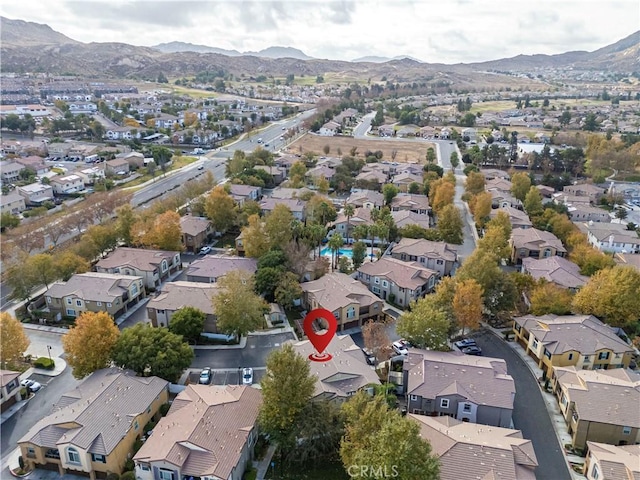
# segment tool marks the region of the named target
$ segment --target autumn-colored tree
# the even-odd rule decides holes
[[[69,250],[66,250],[56,256],[54,260],[55,262],[55,267],[58,277],[65,281],[67,281],[73,275],[77,273],[83,273],[89,271],[91,266],[89,262],[83,258]]]
[[[112,228],[102,225],[91,225],[81,239],[83,242],[87,242],[92,248],[94,256],[101,256],[106,252],[116,247],[117,243],[117,232]]]
[[[330,199],[321,195],[315,195],[309,199],[305,208],[308,221],[323,226],[330,222],[336,221],[337,215],[336,209]]]
[[[472,205],[472,209],[475,223],[479,228],[483,228],[489,219],[492,208],[492,196],[490,192],[482,192],[473,197],[470,206]]]
[[[640,320],[640,272],[630,266],[617,266],[600,270],[592,276],[585,286],[575,295],[572,306],[575,311],[584,314],[591,314],[599,317],[612,326],[623,327],[634,324]]]
[[[180,217],[178,213],[173,211],[167,211],[156,218],[153,225],[153,229],[145,235],[144,240],[146,246],[163,250],[176,251],[181,251],[183,248],[181,240],[182,238],[182,232],[180,222]]]
[[[437,214],[439,214],[445,206],[452,205],[455,194],[455,186],[445,179],[440,179],[431,183],[430,190],[430,201],[433,211]]]
[[[509,241],[509,237],[505,235],[505,233],[501,226],[497,225],[489,225],[485,230],[482,238],[477,242],[477,248],[480,249],[485,250],[494,254],[500,259],[504,259],[509,258],[510,254]]]
[[[398,320],[396,330],[398,334],[404,337],[417,347],[441,351],[448,351],[449,347],[447,342],[450,325],[446,312],[439,308],[434,301],[433,296],[427,296],[411,303],[411,307],[410,311],[404,312]]]
[[[456,287],[453,302],[453,311],[457,322],[462,331],[464,337],[466,329],[473,330],[478,328],[482,319],[483,307],[483,290],[479,283],[473,279],[468,279],[456,283]]]
[[[580,273],[587,276],[591,276],[602,269],[611,268],[616,264],[612,257],[597,250],[587,243],[579,243],[572,250],[569,259],[580,267]]]
[[[465,192],[471,196],[476,195],[484,191],[485,187],[485,178],[483,174],[475,171],[470,171],[465,182]]]
[[[24,331],[22,324],[14,317],[8,313],[2,312],[0,316],[0,362],[3,369],[15,369],[19,368],[19,362],[23,359],[24,353],[29,346],[30,341]]]
[[[388,322],[384,321],[367,321],[362,328],[362,335],[365,347],[372,352],[378,361],[382,361],[388,358],[388,357],[391,352],[391,342],[388,335]]]
[[[70,215],[66,214],[58,219],[47,222],[43,227],[43,232],[45,236],[49,241],[51,245],[55,248],[60,240],[62,236],[70,232],[72,228],[72,219]]]
[[[83,378],[95,371],[110,366],[113,350],[121,334],[112,317],[107,312],[84,312],[77,318],[74,326],[63,336],[62,341],[67,363],[72,367],[74,378]]]
[[[535,315],[544,315],[548,314],[563,315],[571,313],[571,306],[573,299],[573,293],[569,290],[552,283],[543,280],[537,283],[532,289],[530,293],[531,313]]]
[[[544,210],[542,202],[542,196],[539,190],[534,186],[529,189],[526,195],[523,205],[525,211],[532,219],[542,214]]]
[[[269,250],[269,241],[265,229],[264,224],[258,215],[251,215],[248,219],[248,225],[242,229],[242,239],[245,250],[246,257],[259,258]]]
[[[512,175],[511,180],[512,185],[511,192],[514,196],[514,197],[524,203],[525,198],[531,187],[531,179],[527,173],[523,172],[517,172]]]
[[[224,233],[235,223],[235,203],[233,199],[225,189],[223,185],[217,185],[207,197],[205,204],[205,209],[207,216],[211,221],[213,228],[218,232]]]
[[[228,273],[218,281],[219,291],[213,298],[213,305],[217,318],[217,326],[219,331],[239,338],[260,327],[264,324],[264,316],[266,304],[262,298],[256,294],[252,275],[247,272],[237,270]]]
[[[437,229],[443,241],[454,244],[462,244],[464,239],[463,234],[463,221],[459,209],[452,204],[444,206],[438,215],[437,222]]]
[[[269,214],[265,217],[264,230],[268,239],[270,248],[274,248],[283,249],[288,242],[292,240],[292,232],[291,228],[295,219],[289,207],[284,204],[277,204]]]
[[[510,219],[508,213],[502,210],[501,210],[486,224],[486,228],[493,226],[499,226],[503,231],[506,238],[510,238],[512,231],[512,227]]]

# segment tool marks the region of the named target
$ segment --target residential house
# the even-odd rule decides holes
[[[315,181],[323,178],[330,181],[336,173],[334,169],[326,165],[320,165],[309,170],[306,175],[311,179]]]
[[[146,296],[142,277],[118,274],[88,272],[74,275],[65,282],[58,281],[51,285],[45,293],[46,305],[50,312],[59,319],[63,316],[76,317],[85,312],[106,312],[115,319]]]
[[[421,187],[422,187],[423,180],[421,175],[418,175],[407,172],[403,172],[398,174],[393,177],[392,183],[398,188],[400,192],[407,193],[409,189],[412,184],[416,184]]]
[[[584,466],[584,470],[587,480],[604,480],[635,479],[640,478],[640,445],[630,445],[618,446],[602,443],[587,441],[587,453]]]
[[[627,445],[640,444],[640,373],[628,369],[620,368],[609,370],[582,370],[571,367],[556,367],[554,371],[553,386],[559,405],[560,410],[567,424],[574,448],[585,449],[587,441],[605,443],[615,445]]]
[[[160,420],[143,446],[134,456],[136,478],[142,480],[158,480],[207,479],[242,480],[246,468],[251,462],[258,435],[256,422],[262,401],[261,391],[252,387],[229,385],[223,386],[193,384],[178,394],[166,416]]]
[[[19,180],[19,175],[21,170],[25,168],[23,165],[13,162],[0,162],[0,169],[1,175],[0,177],[3,184],[8,184],[13,183]]]
[[[392,257],[406,262],[415,262],[431,270],[437,271],[440,276],[447,276],[451,275],[457,265],[458,259],[456,248],[450,244],[422,239],[417,239],[403,238],[397,243],[393,244],[390,251]]]
[[[475,129],[470,127],[462,129],[461,134],[464,141],[464,137],[468,137],[467,141],[472,142],[476,142],[477,140],[477,133]]]
[[[435,416],[450,416],[461,421],[507,428],[511,427],[514,398],[516,393],[514,381],[507,371],[507,366],[504,360],[495,358],[465,355],[459,352],[441,352],[410,349],[403,363],[403,383],[407,400],[407,410],[411,413]]]
[[[145,286],[150,289],[154,289],[173,274],[178,272],[182,268],[182,264],[179,252],[171,251],[132,248],[126,247],[118,247],[105,258],[98,261],[95,267],[97,272],[111,273],[129,275],[139,276],[143,278]]]
[[[241,230],[241,233],[236,237],[235,242],[235,250],[238,256],[240,257],[244,257],[245,253],[244,241],[243,237],[243,233]]]
[[[134,127],[110,127],[105,134],[105,138],[108,140],[128,140],[139,139],[141,138],[141,134],[138,128]]]
[[[360,282],[345,274],[337,272],[332,272],[312,281],[301,284],[303,292],[303,307],[308,311],[318,308],[323,308],[332,312],[338,321],[338,331],[361,326],[368,320],[378,320],[382,318],[383,302],[371,292]]]
[[[577,224],[580,230],[586,233],[588,242],[597,249],[604,252],[610,252],[636,254],[640,254],[640,238],[636,232],[627,230],[625,225],[614,223],[595,223],[590,222]]]
[[[486,191],[490,193],[492,197],[492,208],[503,208],[510,207],[518,209],[522,209],[523,207],[522,202],[518,199],[513,196],[509,191],[498,189],[493,188],[491,189],[486,189]]]
[[[428,230],[431,226],[430,216],[426,215],[421,215],[416,213],[412,211],[404,210],[391,211],[391,217],[393,218],[395,226],[399,229],[406,226],[415,225]]]
[[[156,129],[166,129],[173,130],[174,126],[179,124],[179,120],[178,117],[170,114],[161,113],[156,115],[156,117],[151,119]]]
[[[426,195],[411,194],[405,193],[400,193],[393,198],[390,205],[391,212],[397,211],[406,210],[422,215],[428,215],[431,209],[429,205],[429,201]]]
[[[273,181],[273,185],[279,185],[283,182],[287,175],[286,169],[279,167],[275,166],[263,165],[255,165],[253,168],[256,170],[261,170],[265,172],[270,175]]]
[[[80,192],[85,189],[83,177],[75,174],[68,175],[51,177],[50,183],[55,195],[67,195]]]
[[[232,271],[236,271],[240,270],[254,275],[257,270],[257,259],[222,255],[205,255],[205,256],[190,263],[186,272],[188,282],[215,283],[222,277]]]
[[[617,264],[620,265],[629,266],[634,268],[640,271],[640,255],[636,255],[624,253],[616,253],[614,258]]]
[[[416,262],[406,262],[386,255],[376,261],[364,263],[357,271],[357,279],[368,286],[371,291],[383,299],[406,308],[413,301],[420,298],[434,289],[439,275],[437,271],[429,269]]]
[[[20,372],[18,372],[7,370],[0,370],[0,412],[4,412],[18,401],[21,400]]]
[[[563,192],[557,192],[552,195],[552,199],[554,203],[577,207],[576,206],[582,205],[586,206],[591,204],[591,199],[587,196],[583,196],[573,195]]]
[[[299,198],[305,196],[313,191],[305,187],[299,188],[295,188],[275,187],[272,191],[270,198],[278,200],[290,200]]]
[[[334,136],[340,133],[341,129],[341,124],[331,120],[322,125],[318,132],[318,135],[323,136]]]
[[[258,202],[262,195],[262,190],[260,187],[247,185],[231,184],[229,188],[229,193],[238,205],[238,206],[242,207],[247,200]]]
[[[110,368],[95,371],[74,390],[63,395],[55,405],[51,414],[38,421],[18,442],[23,460],[28,468],[39,468],[57,471],[59,475],[72,474],[86,476],[93,480],[106,477],[110,473],[121,474],[139,438],[145,435],[144,426],[156,416],[161,406],[168,402],[168,382],[155,376],[139,378],[133,372]]]
[[[438,136],[441,139],[448,139],[451,137],[451,133],[452,133],[451,129],[447,127],[444,127],[440,129]]]
[[[171,319],[174,313],[182,308],[187,306],[196,308],[203,312],[206,316],[203,331],[209,333],[217,333],[216,318],[212,302],[213,298],[218,292],[218,286],[214,284],[200,283],[189,281],[166,282],[152,299],[147,303],[147,313],[153,327],[169,327]]]
[[[435,137],[436,135],[436,129],[432,126],[427,126],[420,128],[420,129],[419,133],[422,138],[427,138],[431,139]]]
[[[13,192],[5,195],[0,195],[0,214],[8,213],[12,215],[16,215],[25,210],[26,206],[24,197],[17,193]]]
[[[380,188],[384,184],[385,184],[388,178],[388,175],[378,170],[362,170],[355,178],[356,184],[361,186],[365,184],[370,189],[372,185],[376,188]]]
[[[550,232],[539,230],[535,228],[529,228],[527,229],[514,229],[510,237],[511,259],[512,263],[517,264],[521,264],[524,258],[529,257],[542,259],[556,255],[561,257],[566,256],[567,252],[562,243],[555,235]]]
[[[338,234],[346,241],[348,237],[350,242],[354,242],[353,235],[354,227],[362,225],[369,226],[374,224],[373,220],[371,218],[371,210],[363,207],[355,208],[353,215],[348,219],[344,212],[344,209],[340,211],[336,219],[332,224],[334,228],[333,232]],[[347,233],[347,226],[349,230]]]
[[[511,192],[512,186],[512,182],[508,178],[500,177],[496,177],[491,179],[486,179],[485,188],[487,191],[492,190],[498,190],[504,192]]]
[[[145,158],[143,154],[139,152],[132,151],[132,152],[123,153],[116,155],[115,159],[122,159],[126,161],[129,165],[129,169],[136,169],[141,168],[145,166],[145,161],[144,163]]]
[[[568,215],[571,220],[575,222],[601,222],[608,223],[612,221],[608,211],[588,204],[577,204],[575,205],[568,205]]]
[[[368,209],[381,208],[384,204],[384,197],[382,193],[371,190],[356,190],[347,198],[346,203],[355,207],[363,207]]]
[[[362,349],[356,345],[350,335],[335,335],[324,351],[332,356],[331,360],[324,362],[309,361],[310,374],[315,380],[315,389],[312,396],[312,400],[325,400],[342,403],[362,389],[372,385],[380,385],[380,379],[373,368],[367,364]],[[293,343],[294,351],[306,359],[318,351],[308,339]]]
[[[260,207],[263,215],[267,215],[272,212],[276,205],[286,205],[290,210],[294,217],[303,222],[305,218],[305,210],[306,202],[298,199],[276,199],[272,197],[263,199],[260,203]]]
[[[536,187],[540,192],[543,198],[550,199],[554,195],[555,191],[555,188],[544,185],[538,184],[540,185],[536,185]]]
[[[22,166],[22,168],[26,168],[32,170],[35,174],[39,176],[43,175],[49,171],[50,167],[46,165],[44,159],[38,156],[30,156],[26,157],[18,157],[14,159],[14,162]]]
[[[495,179],[503,179],[509,181],[508,188],[509,191],[511,187],[510,182],[510,176],[508,172],[502,170],[490,168],[483,168],[480,172],[484,176],[486,181],[488,182]],[[497,188],[503,184],[497,184],[496,187]]]
[[[581,369],[628,368],[634,352],[633,348],[615,334],[615,330],[591,315],[576,315],[558,316],[549,314],[542,316],[527,315],[514,319],[515,340],[522,345],[526,353],[536,360],[545,377],[551,377],[554,367],[574,366]]]
[[[84,169],[75,171],[75,174],[79,176],[82,180],[85,185],[95,185],[96,180],[105,179],[105,173],[104,168],[96,167],[92,167]]]
[[[521,431],[508,428],[494,427],[479,427],[475,424],[458,420],[449,416],[433,417],[409,413],[406,417],[420,425],[420,436],[429,442],[432,448],[432,454],[438,458],[440,466],[439,480],[472,480],[496,478],[526,480],[536,480],[535,472],[538,462],[531,440],[523,439]]]
[[[590,201],[594,203],[597,203],[599,199],[603,196],[606,190],[603,188],[590,184],[578,184],[574,185],[568,185],[563,188],[563,192],[570,195],[580,196],[584,196],[589,197]]]
[[[105,162],[105,173],[113,175],[124,175],[130,172],[130,164],[126,159],[122,158],[117,158],[115,159],[109,160]]]
[[[536,280],[544,279],[561,287],[569,289],[575,292],[585,284],[590,278],[580,274],[580,267],[565,258],[556,256],[541,259],[529,258],[522,258],[522,273],[529,274]]]
[[[195,217],[191,215],[186,215],[180,218],[180,225],[182,233],[182,243],[186,251],[194,253],[198,252],[209,240],[213,233],[213,229],[211,223],[207,218],[201,217]]]
[[[54,199],[53,188],[49,185],[38,183],[34,183],[23,186],[17,188],[18,194],[23,197],[26,205],[29,206],[39,206],[48,201],[52,201]]]
[[[489,216],[493,220],[500,212],[504,212],[508,215],[510,223],[513,229],[524,229],[531,228],[533,225],[527,214],[523,211],[512,207],[507,205],[502,208],[492,209]]]
[[[418,135],[420,130],[418,126],[414,125],[404,125],[399,128],[396,132],[396,136],[399,138],[416,137],[414,136]]]
[[[378,128],[378,135],[381,137],[389,137],[394,136],[395,133],[393,125],[380,125]]]

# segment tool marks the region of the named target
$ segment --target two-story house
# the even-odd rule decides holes
[[[229,193],[239,206],[242,207],[245,201],[249,200],[257,202],[260,200],[262,193],[262,189],[256,186],[235,184],[231,184],[229,188]]]
[[[390,251],[392,257],[406,262],[416,262],[429,269],[437,271],[441,277],[451,275],[457,265],[458,260],[457,251],[455,247],[444,242],[438,242],[422,239],[417,239],[403,238],[397,243],[392,246]]]
[[[111,368],[96,371],[84,380],[75,390],[63,395],[55,405],[51,414],[38,421],[18,442],[23,460],[28,467],[56,471],[62,476],[69,474],[85,476],[93,480],[106,477],[108,473],[122,473],[126,462],[131,456],[135,442],[146,433],[143,427],[156,416],[161,406],[168,402],[168,382],[157,377],[137,377],[133,372]]]
[[[180,218],[180,225],[182,233],[182,243],[186,252],[196,253],[208,242],[213,234],[213,229],[211,223],[207,218],[201,217],[195,217],[191,215],[186,215]]]
[[[438,272],[425,267],[417,262],[406,262],[386,255],[376,261],[365,263],[358,268],[357,278],[363,283],[375,294],[383,299],[404,307],[433,290],[439,276]]]
[[[407,210],[422,215],[428,215],[431,209],[427,195],[423,195],[404,193],[400,193],[393,198],[390,205],[390,210],[393,212],[403,210]]]
[[[561,287],[576,291],[584,285],[588,281],[589,277],[580,274],[580,269],[577,265],[563,257],[554,256],[542,259],[526,258],[522,259],[522,273],[531,275],[535,280],[544,279]]]
[[[587,204],[568,205],[568,215],[571,220],[575,222],[603,222],[608,223],[612,220],[607,210]]]
[[[371,190],[356,190],[346,199],[346,204],[352,205],[357,208],[363,207],[371,210],[375,208],[381,208],[384,204],[384,197],[382,193]]]
[[[13,183],[19,180],[19,175],[24,166],[14,162],[4,162],[0,162],[0,178],[3,184],[8,184]]]
[[[589,197],[590,201],[593,203],[597,203],[600,198],[604,195],[606,189],[590,184],[577,184],[575,185],[568,185],[563,188],[563,192],[564,192],[570,195],[583,196]]]
[[[20,372],[18,372],[7,370],[0,370],[0,412],[4,412],[18,401],[21,399]]]
[[[48,201],[52,201],[54,197],[52,186],[39,183],[33,183],[27,185],[18,187],[17,190],[18,194],[23,197],[26,205],[31,206],[39,206]]]
[[[587,480],[617,480],[627,474],[629,478],[636,478],[640,477],[640,449],[640,445],[631,445],[617,446],[604,443],[587,441],[587,454],[585,459],[584,470]]]
[[[352,216],[348,218],[344,213],[344,209],[340,211],[336,219],[332,224],[334,228],[333,232],[339,234],[345,242],[348,238],[350,242],[354,241],[353,236],[353,232],[356,227],[360,225],[370,226],[374,223],[371,217],[371,210],[364,207],[355,208]]]
[[[193,261],[188,267],[186,271],[187,280],[190,282],[215,283],[222,277],[230,272],[239,270],[244,271],[250,274],[254,274],[257,270],[257,259],[251,258],[222,255],[207,255],[199,259]]]
[[[391,211],[391,216],[393,219],[395,226],[400,229],[406,226],[416,225],[426,230],[430,229],[432,225],[429,215],[423,215],[415,213],[411,211],[403,210],[397,211]]]
[[[74,174],[70,174],[70,175],[51,177],[50,184],[53,190],[56,195],[67,195],[79,192],[84,190],[84,182],[82,178],[78,175]]]
[[[522,228],[523,229],[531,228],[533,224],[525,212],[507,205],[502,208],[492,209],[490,213],[490,219],[494,219],[501,211],[507,214],[512,227],[514,229]]]
[[[146,307],[151,324],[155,327],[169,327],[173,314],[177,311],[184,307],[190,306],[198,309],[205,314],[205,322],[203,328],[203,332],[208,333],[217,333],[216,321],[216,317],[212,301],[214,296],[219,292],[217,284],[199,283],[188,281],[165,282],[160,291],[149,301]]]
[[[179,252],[158,250],[130,248],[128,247],[119,247],[108,255],[106,258],[99,260],[95,266],[97,272],[110,273],[139,276],[143,278],[144,284],[148,289],[154,289],[173,274],[178,272],[182,268],[182,264]]]
[[[75,274],[67,282],[56,282],[45,292],[46,306],[53,315],[61,316],[76,317],[85,312],[105,312],[116,318],[141,299],[145,297],[145,291],[142,277],[116,274],[88,272],[81,274]]]
[[[514,399],[516,391],[513,379],[507,372],[507,364],[503,359],[465,355],[459,352],[441,352],[410,349],[403,363],[403,383],[407,400],[407,411],[412,413],[436,416],[449,415],[461,421],[508,428],[511,426]]]
[[[591,222],[587,223],[582,223],[578,224],[578,228],[587,234],[588,242],[600,251],[607,252],[638,254],[640,253],[640,238],[636,232],[627,230],[625,225],[614,223],[596,223]]]
[[[16,215],[26,209],[25,199],[17,193],[11,193],[4,195],[0,195],[0,213],[7,213],[12,215]]]
[[[288,207],[296,220],[304,221],[306,216],[305,213],[305,208],[306,202],[298,199],[276,199],[271,197],[263,199],[260,203],[260,207],[263,215],[267,215],[273,211],[276,205],[282,204]]]
[[[254,446],[258,438],[257,419],[262,400],[261,391],[248,386],[188,385],[178,394],[166,416],[160,420],[147,440],[134,456],[136,478],[142,480],[222,479],[227,480],[242,480],[246,467],[252,462]]]
[[[627,369],[619,368],[611,370],[582,370],[571,367],[555,367],[553,382],[554,391],[557,397],[560,410],[568,426],[568,431],[572,438],[572,444],[575,448],[584,449],[587,441],[607,443],[614,445],[630,445],[640,443],[640,373]]]
[[[576,315],[558,316],[550,314],[542,316],[528,315],[514,318],[515,340],[525,348],[526,353],[536,360],[546,378],[551,377],[554,367],[575,366],[580,369],[628,368],[635,350],[623,340],[617,336],[613,328],[604,324],[593,315]]]
[[[553,233],[532,228],[524,229],[519,228],[512,231],[509,243],[511,248],[511,261],[515,264],[521,264],[524,258],[529,257],[541,259],[550,257],[556,255],[562,257],[566,256],[567,252],[562,243]]]
[[[373,368],[367,364],[361,348],[357,346],[349,335],[335,335],[324,351],[333,357],[325,362],[309,361],[311,376],[316,379],[313,400],[327,400],[340,403],[346,400],[360,390],[371,385],[378,385],[381,381]],[[294,351],[306,359],[317,351],[308,339],[293,343]]]
[[[309,311],[316,308],[323,308],[332,312],[338,321],[338,331],[361,326],[368,320],[380,320],[383,315],[383,301],[372,293],[360,282],[343,273],[333,272],[312,281],[301,284],[303,292],[303,307]]]
[[[130,169],[130,164],[126,159],[122,158],[114,158],[116,159],[109,160],[105,162],[105,173],[112,175],[124,175],[129,173]]]

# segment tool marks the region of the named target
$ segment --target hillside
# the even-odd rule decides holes
[[[0,17],[0,40],[3,48],[7,46],[57,45],[68,44],[78,44],[80,43],[54,30],[47,25],[19,20],[8,19],[4,17]]]
[[[274,46],[255,52],[250,51],[242,52],[203,45],[198,45],[182,42],[170,42],[156,45],[151,47],[161,52],[166,53],[195,52],[193,53],[214,53],[222,55],[234,57],[241,56],[253,56],[265,58],[292,58],[302,60],[306,60],[313,59],[297,49],[289,47],[282,47]]]

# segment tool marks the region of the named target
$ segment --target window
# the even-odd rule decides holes
[[[105,305],[109,308],[112,306],[111,302],[109,302]]]
[[[584,362],[586,363],[590,362],[590,357],[591,356],[587,355],[585,356],[584,357]]]
[[[449,399],[441,399],[440,403],[440,407],[443,408],[449,408]]]
[[[347,309],[347,318],[354,318],[355,316],[355,307],[352,306]]]
[[[138,285],[135,283],[132,284],[131,292],[134,296],[138,294]]]
[[[568,356],[568,360],[572,360],[573,358],[573,353],[569,353]]]
[[[631,433],[632,428],[629,426],[624,426],[622,431],[623,435],[630,435]]]
[[[600,352],[599,355],[599,360],[605,360],[609,358],[610,352]]]
[[[425,262],[426,264],[426,259],[424,257],[420,257],[420,263],[424,264]]]
[[[444,261],[443,263],[443,260],[437,260],[436,263],[438,265],[443,265]]]
[[[411,395],[410,398],[411,401],[416,401],[418,400],[418,396],[416,395]]]
[[[76,300],[76,306],[81,307],[82,305],[82,301],[80,300]]]
[[[47,296],[46,299],[47,303],[49,303],[50,305],[51,301],[51,297]]]
[[[387,281],[382,281],[382,286],[383,288],[387,288],[388,286],[389,285]]]
[[[78,452],[75,448],[71,447],[70,446],[67,450],[67,454],[69,463],[79,464],[81,463],[80,456]]]
[[[139,424],[137,420],[134,423],[134,429],[137,430],[139,429]]]
[[[166,271],[168,267],[167,268],[167,264],[166,260],[163,260],[161,264],[161,268],[162,272],[164,272]]]
[[[536,349],[538,348],[538,343],[537,339],[534,339],[532,343],[533,348]]]
[[[601,477],[599,477],[600,474],[598,466],[596,463],[593,463],[592,465],[591,476],[593,480],[597,480]]]
[[[67,316],[75,317],[76,315],[76,311],[73,309],[66,309],[66,312]]]
[[[100,301],[96,302],[96,303],[98,307],[102,306],[102,302],[98,302]]]
[[[148,464],[141,464],[139,465],[142,471],[150,471],[150,468]]]
[[[146,412],[148,415],[151,411],[151,406],[149,406],[146,411]]]
[[[105,455],[91,453],[92,460],[93,462],[97,462],[106,463],[106,459]]]
[[[374,278],[374,283],[376,284],[380,284],[380,279],[377,277]]]
[[[372,287],[372,292],[376,294],[379,294],[380,292],[380,288],[375,286]]]
[[[545,249],[543,253],[543,255],[546,259],[547,258],[553,255],[552,254],[551,249]]]
[[[160,469],[159,472],[160,480],[174,480],[173,476],[173,472],[169,470],[164,469]]]
[[[72,305],[72,300],[71,298],[67,298],[66,301],[66,302],[68,305]]]
[[[463,412],[467,413],[471,412],[471,404],[469,403],[465,403],[463,406]]]
[[[32,447],[28,447],[27,450],[27,457],[35,458],[35,449]]]
[[[546,348],[544,351],[545,358],[546,356],[549,359],[551,359],[551,354]]]

